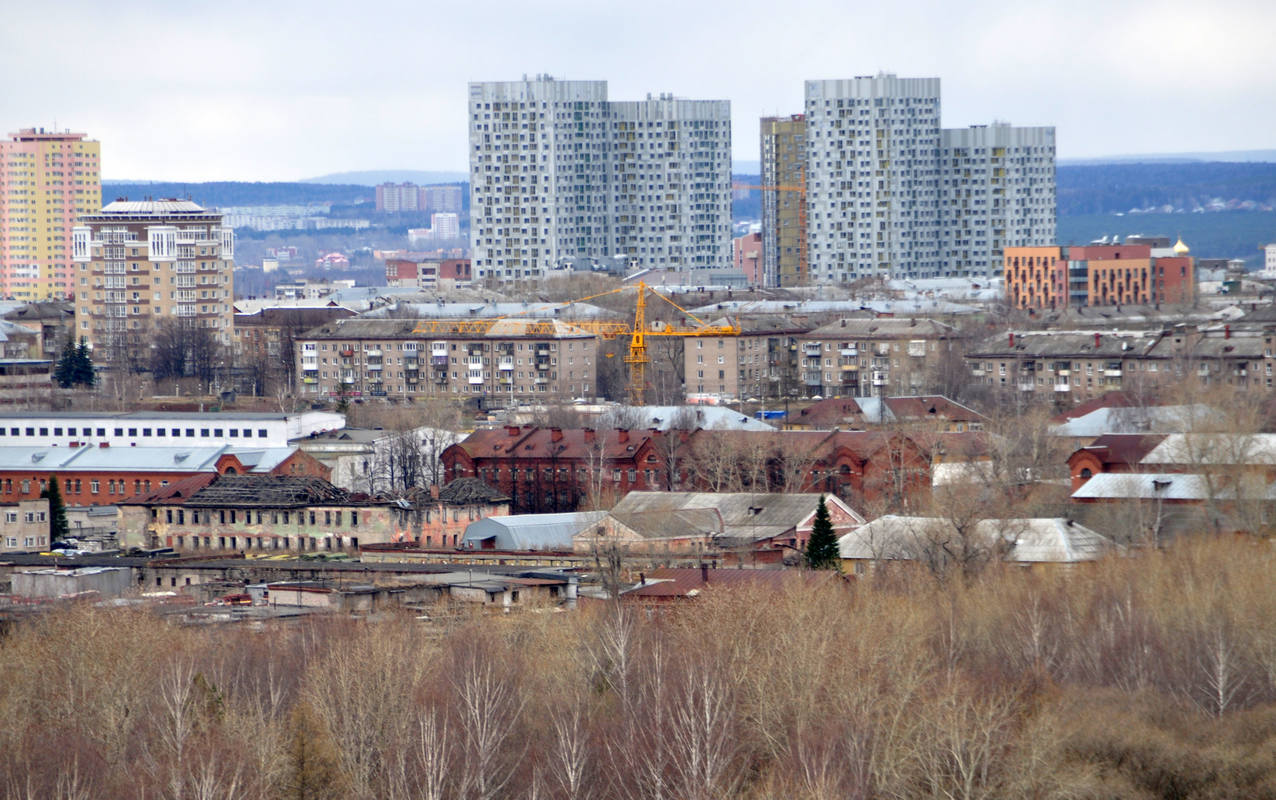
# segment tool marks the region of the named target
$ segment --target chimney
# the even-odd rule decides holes
[[[618,443],[624,443],[628,442],[629,438],[629,431],[626,429],[617,428]]]
[[[1008,343],[1010,348],[1014,348],[1015,344],[1015,334],[1013,331],[1008,333]]]
[[[1097,350],[1101,345],[1101,334],[1098,332],[1094,332],[1094,346]]]
[[[701,566],[701,575],[702,583],[707,584],[709,577],[708,568],[707,564],[702,562],[700,566]]]
[[[561,428],[555,427],[550,428],[551,442],[557,442],[561,441],[563,437]]]
[[[1224,324],[1224,339],[1230,339],[1230,324]]]
[[[432,500],[439,500],[439,495],[440,487],[437,485],[430,485],[429,490],[430,496]]]
[[[593,428],[583,428],[584,436],[584,440],[586,443],[590,443],[594,442],[595,438],[595,432]]]
[[[506,426],[506,430],[509,437],[517,437],[520,432],[519,426]]]

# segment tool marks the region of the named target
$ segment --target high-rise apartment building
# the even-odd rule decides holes
[[[222,223],[222,215],[208,210],[191,201],[162,200],[137,202],[114,201],[95,213],[83,215],[73,231],[73,259],[75,263],[75,333],[91,345],[137,356],[150,345],[152,333],[159,321],[172,318],[188,321],[192,326],[211,329],[221,345],[231,344],[234,232]]]
[[[428,186],[421,186],[419,190],[419,209],[428,214],[443,213],[452,213],[459,214],[462,210],[462,187],[458,185],[432,185]]]
[[[806,81],[808,237],[812,283],[846,282],[875,275],[929,277],[940,273],[939,242],[939,206],[940,82],[938,78],[898,78],[892,74],[843,80]]]
[[[406,182],[401,184],[387,183],[378,185],[375,192],[376,212],[381,213],[407,213],[420,211],[420,202],[421,188],[414,183]]]
[[[844,80],[806,81],[803,152],[798,156],[806,168],[804,188],[810,283],[835,283],[867,278],[993,277],[1001,270],[1004,248],[1049,244],[1055,237],[1055,141],[1052,127],[1016,128],[1003,123],[950,130],[941,129],[939,78],[902,78],[888,74]],[[762,141],[763,181],[771,168],[779,185],[778,131],[768,137],[768,120],[764,120]],[[767,216],[764,190],[764,238],[779,239],[783,223],[778,213]],[[775,280],[784,286],[789,275],[777,265],[784,247],[777,244]]]
[[[731,153],[729,101],[679,99],[668,93],[640,101],[610,103],[611,119],[610,183],[613,253],[625,255],[643,267],[662,269],[694,269],[723,268],[731,262]]]
[[[765,286],[791,286],[806,285],[809,279],[806,246],[806,127],[804,114],[785,117],[763,118],[761,122],[761,156],[763,268]]]
[[[951,275],[992,276],[1001,271],[1005,248],[1030,246],[1056,241],[1055,134],[1053,127],[1013,127],[1003,122],[960,129],[941,130],[940,177],[941,256],[944,270]]]
[[[26,301],[69,296],[75,292],[70,235],[78,216],[101,208],[100,143],[86,139],[83,133],[47,131],[31,127],[10,135],[10,140],[0,141],[0,296]]]
[[[730,262],[730,110],[728,101],[688,101],[664,95],[634,102],[609,102],[604,81],[559,81],[543,75],[531,80],[470,84],[471,235],[475,276],[481,280],[506,281],[542,277],[548,270],[565,267],[578,260],[592,261],[626,254],[644,267],[682,269],[724,267]]]

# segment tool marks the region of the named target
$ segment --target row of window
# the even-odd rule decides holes
[[[128,436],[133,437],[141,436],[160,438],[197,438],[223,438],[227,435],[231,438],[253,438],[254,430],[250,428],[184,428],[174,428],[166,429],[161,427],[123,428],[112,428],[114,437]],[[100,427],[38,427],[31,426],[23,428],[19,427],[0,428],[0,437],[9,436],[45,437],[50,435],[57,436],[105,437],[107,429]],[[256,429],[256,438],[268,438],[268,429]]]
[[[270,524],[291,524],[295,514],[296,524],[300,526],[317,526],[322,513],[322,526],[343,526],[344,512],[340,510],[325,510],[321,512],[301,510],[297,512],[273,510],[267,512],[235,509],[202,510],[192,509],[190,513],[191,524],[263,524],[268,513]],[[164,512],[165,522],[169,524],[186,524],[186,510],[167,508]],[[351,527],[359,527],[359,511],[350,509],[349,517]],[[161,509],[151,508],[152,519],[158,521]]]

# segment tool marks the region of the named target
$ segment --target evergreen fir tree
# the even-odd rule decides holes
[[[77,349],[73,339],[68,338],[54,372],[54,379],[60,388],[69,388],[74,384],[77,368]]]
[[[51,475],[46,489],[41,492],[41,497],[49,499],[50,544],[65,538],[69,532],[69,526],[64,502],[61,493],[58,480],[56,475]]]
[[[821,495],[817,506],[811,534],[807,545],[806,556],[807,566],[812,569],[840,569],[840,557],[838,544],[824,496]]]
[[[91,356],[91,352],[83,336],[76,348],[75,354],[73,376],[73,383],[92,388],[96,383],[96,375]]]

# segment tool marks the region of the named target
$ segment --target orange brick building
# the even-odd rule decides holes
[[[1072,306],[1088,306],[1169,303],[1191,303],[1195,297],[1194,263],[1188,247],[1180,240],[1171,248],[1155,248],[1146,244],[1108,244],[1064,247],[1059,246],[1006,248],[1004,255],[1004,274],[1007,299],[1016,308],[1051,309]]]

